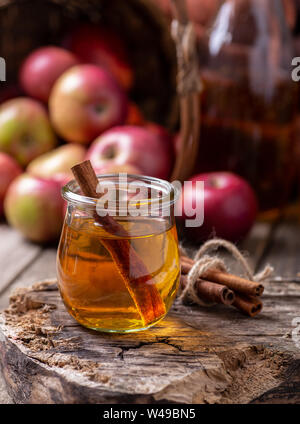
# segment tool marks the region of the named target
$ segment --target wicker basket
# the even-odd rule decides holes
[[[6,74],[7,81],[12,82],[17,79],[19,66],[26,55],[36,47],[49,44],[59,44],[64,35],[78,22],[92,22],[96,24],[108,26],[121,36],[128,48],[131,63],[135,71],[135,82],[131,95],[133,99],[141,108],[147,118],[173,129],[178,119],[178,103],[176,93],[176,61],[175,46],[168,27],[164,18],[150,0],[15,0],[0,0],[0,26],[1,30],[0,45],[0,54],[6,61]],[[181,129],[182,135],[181,152],[178,157],[173,176],[175,178],[184,179],[190,174],[195,150],[197,146],[198,138],[195,133],[192,139],[193,127],[198,126],[199,112],[195,114],[191,124],[191,112],[196,105],[194,101],[190,99],[191,93],[198,89],[191,84],[189,61],[193,55],[193,45],[188,41],[189,46],[184,46],[185,30],[188,24],[183,0],[174,0],[174,11],[177,19],[180,23],[176,34],[180,76],[180,90],[183,100],[181,107]]]

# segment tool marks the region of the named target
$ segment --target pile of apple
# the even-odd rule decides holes
[[[123,42],[111,31],[89,24],[82,24],[73,29],[63,40],[61,46],[46,46],[33,51],[26,57],[19,70],[19,88],[5,88],[0,96],[0,214],[4,212],[8,222],[26,237],[37,242],[46,242],[57,239],[61,230],[64,206],[60,193],[61,187],[72,178],[70,167],[86,159],[90,159],[97,173],[125,172],[148,175],[168,180],[173,165],[174,155],[172,138],[165,129],[154,123],[146,121],[137,105],[130,100],[129,94],[134,81],[134,71],[130,65]]]
[[[4,212],[8,222],[30,240],[37,242],[47,242],[58,239],[61,230],[65,206],[60,193],[61,187],[72,178],[70,167],[86,159],[90,159],[97,174],[105,173],[124,172],[147,175],[167,180],[172,170],[178,136],[173,137],[162,127],[145,119],[137,105],[130,98],[130,91],[134,83],[134,71],[130,65],[123,42],[110,31],[88,24],[77,27],[67,35],[60,46],[45,46],[31,52],[21,65],[19,73],[19,88],[13,87],[0,92],[0,215]],[[254,221],[256,212],[256,200],[252,190],[244,180],[231,174],[193,176],[192,181],[205,180],[205,219],[203,227],[186,231],[192,239],[199,241],[214,233],[235,240],[245,235]],[[192,218],[194,199],[199,193],[185,190],[180,201],[188,200],[189,210],[185,207],[183,219]]]

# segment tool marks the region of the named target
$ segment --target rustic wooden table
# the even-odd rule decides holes
[[[288,282],[266,283],[266,292],[264,296],[265,307],[263,313],[254,319],[244,317],[231,308],[218,307],[208,310],[199,310],[195,307],[175,306],[169,318],[145,336],[141,333],[135,338],[124,338],[117,349],[118,341],[103,336],[103,349],[112,353],[117,367],[124,366],[124,361],[128,360],[128,374],[137,372],[138,362],[149,361],[149,352],[154,354],[157,360],[150,370],[155,384],[156,367],[166,358],[168,365],[158,379],[170,379],[169,389],[149,397],[139,397],[145,401],[164,399],[168,400],[210,402],[285,402],[300,403],[300,338],[295,330],[296,321],[300,314],[300,284]],[[2,223],[0,229],[0,311],[8,306],[10,293],[16,288],[30,286],[34,282],[55,277],[55,247],[42,247],[27,242],[17,233]],[[266,224],[257,224],[242,247],[250,253],[252,266],[257,269],[269,262],[274,266],[276,274],[287,278],[296,276],[300,271],[300,225],[292,222],[284,222],[272,228]],[[3,380],[0,376],[0,403],[11,403],[12,401],[7,392]],[[189,394],[189,387],[197,386],[200,380],[205,383],[201,395]],[[176,369],[175,381],[189,374],[191,378],[177,387],[171,377],[172,369]],[[206,373],[207,381],[201,375],[207,364],[211,371]],[[96,337],[93,332],[87,334],[93,344]],[[122,395],[118,395],[115,401],[122,400]],[[153,351],[146,350],[151,344]],[[186,336],[181,338],[180,331]]]

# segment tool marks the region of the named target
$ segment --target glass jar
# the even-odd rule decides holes
[[[180,277],[178,241],[174,217],[174,203],[178,195],[176,189],[168,182],[148,177],[127,175],[125,181],[117,175],[101,175],[98,179],[98,190],[109,195],[107,200],[83,197],[76,182],[72,181],[65,186],[62,192],[68,206],[58,250],[57,263],[58,286],[64,303],[70,314],[82,325],[99,331],[124,333],[147,329],[162,319],[168,312],[176,295]],[[114,224],[108,227],[103,219],[103,213],[108,215]]]
[[[293,82],[291,76],[292,70],[291,63],[293,55],[292,42],[286,22],[283,6],[281,0],[224,0],[221,5],[217,15],[209,30],[199,38],[200,70],[204,85],[202,104],[200,146],[196,172],[206,172],[220,170],[232,171],[246,178],[254,188],[258,196],[261,210],[278,209],[286,203],[289,197],[295,169],[295,151],[294,126],[297,109],[297,83]]]

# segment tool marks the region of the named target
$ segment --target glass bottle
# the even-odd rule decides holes
[[[222,3],[215,19],[208,32],[199,39],[200,71],[204,86],[202,97],[202,115],[200,145],[196,172],[203,172],[222,170],[227,170],[238,173],[249,181],[257,193],[261,210],[279,209],[288,201],[295,170],[295,149],[294,126],[297,108],[297,85],[291,78],[292,69],[291,64],[293,55],[291,38],[289,33],[281,0],[227,0]]]

